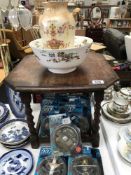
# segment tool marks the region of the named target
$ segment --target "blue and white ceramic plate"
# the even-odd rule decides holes
[[[0,102],[0,122],[1,124],[4,120],[5,122],[6,117],[7,118],[9,114],[9,110],[6,106],[6,105]]]
[[[17,117],[15,118],[25,118],[26,114],[25,116],[25,106],[22,102],[21,100],[20,93],[13,90],[7,86],[6,87],[6,92],[9,104],[13,114]]]
[[[17,149],[19,150],[14,150],[7,153],[2,156],[0,160],[0,175],[29,175],[29,174],[31,171],[33,167],[33,159],[32,155],[28,150],[24,149]]]
[[[14,145],[3,144],[3,146],[7,148],[14,149],[20,148],[28,144],[29,143],[29,139],[28,139],[22,143]]]
[[[4,123],[0,128],[0,142],[4,144],[11,145],[15,145],[20,144],[27,140],[28,139],[30,135],[28,126],[25,120],[15,119],[13,120],[11,120]]]

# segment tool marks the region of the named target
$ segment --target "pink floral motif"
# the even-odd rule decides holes
[[[51,35],[51,40],[47,41],[47,47],[50,48],[55,49],[69,47],[70,43],[71,42],[65,43],[63,42],[65,41],[58,40],[56,37],[57,34],[62,34],[66,31],[64,30],[68,31],[69,29],[73,30],[74,29],[72,25],[69,25],[69,23],[65,23],[61,26],[57,27],[54,23],[51,23],[49,27],[49,28],[44,31],[44,34],[48,34]]]
[[[60,47],[63,48],[65,47],[64,41],[56,40],[57,39],[53,39],[49,41],[47,41],[47,46],[50,48],[55,49],[59,49]]]
[[[49,27],[50,29],[50,33],[52,37],[56,36],[57,32],[56,31],[56,26],[53,24],[52,23]]]
[[[64,28],[63,27],[59,27],[58,29],[58,33],[64,33]]]
[[[46,34],[48,34],[51,33],[49,34],[53,37],[56,36],[57,33],[64,33],[66,29],[67,30],[70,30],[68,29],[73,30],[74,30],[74,26],[70,25],[69,23],[65,23],[61,26],[57,28],[55,25],[55,24],[52,23],[49,27],[50,28],[43,32]],[[51,32],[49,32],[49,31],[50,31]]]

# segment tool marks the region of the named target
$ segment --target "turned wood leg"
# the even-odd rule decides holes
[[[94,147],[98,147],[99,145],[100,138],[99,133],[100,116],[101,114],[100,115],[101,103],[102,102],[104,95],[104,91],[96,91],[98,92],[94,92],[94,98],[95,102],[94,107],[94,117],[92,125],[92,146]]]
[[[39,141],[38,134],[34,125],[35,125],[34,120],[33,122],[34,116],[32,114],[32,110],[30,105],[31,99],[31,94],[27,93],[20,93],[21,97],[22,103],[25,104],[25,111],[27,119],[27,121],[30,133],[30,139],[32,148],[36,149],[37,148],[39,147]]]

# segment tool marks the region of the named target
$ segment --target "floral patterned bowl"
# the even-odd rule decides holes
[[[29,44],[40,63],[44,66],[48,68],[48,70],[54,73],[63,74],[71,72],[75,70],[87,57],[87,53],[88,53],[92,43],[93,43],[93,40],[91,38],[80,36],[75,36],[75,42],[74,47],[62,49],[44,49],[42,39],[39,39],[31,41]]]

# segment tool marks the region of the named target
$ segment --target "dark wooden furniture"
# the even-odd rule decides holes
[[[117,74],[119,78],[120,82],[121,85],[126,87],[131,86],[131,63],[129,62],[126,61],[128,60],[120,60],[122,59],[118,60],[114,61],[116,60],[109,60],[109,63],[113,68]]]
[[[39,93],[52,92],[58,92],[56,93],[65,92],[94,92],[95,105],[94,108],[94,116],[92,119],[92,133],[90,139],[93,146],[95,147],[99,146],[99,129],[101,101],[103,100],[104,89],[108,88],[111,85],[118,80],[118,77],[111,67],[104,58],[101,54],[89,53],[84,63],[75,71],[71,73],[62,75],[58,74],[54,74],[50,72],[37,61],[33,55],[27,56],[20,62],[8,76],[5,80],[5,83],[15,90],[21,92],[22,101],[25,103],[26,108],[27,120],[31,135],[30,140],[31,138],[31,144],[33,148],[38,148],[39,144],[39,140],[38,133],[34,125],[32,111],[30,104],[31,100],[31,94]],[[103,80],[105,84],[93,84],[93,80]]]
[[[130,87],[131,85],[131,70],[129,71],[116,71],[116,72],[120,79],[120,83],[122,87]]]
[[[92,6],[92,8],[90,9],[88,9],[89,16],[88,25],[86,29],[86,36],[87,36],[93,39],[94,42],[103,42],[103,24],[104,18],[102,10],[100,6]]]

